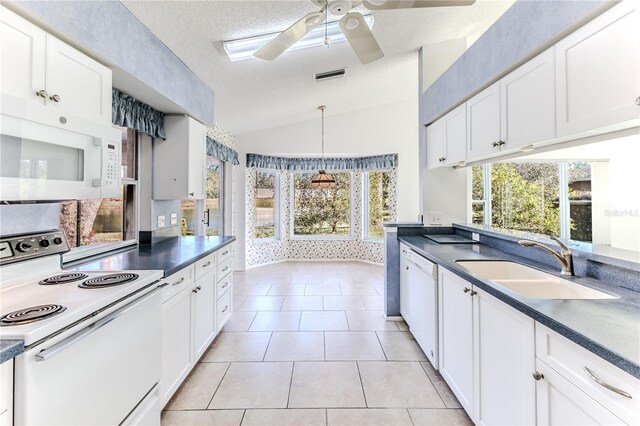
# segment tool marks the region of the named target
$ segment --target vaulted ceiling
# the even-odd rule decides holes
[[[140,1],[122,0],[126,7],[188,65],[215,93],[215,121],[236,134],[317,118],[316,105],[326,104],[331,115],[409,99],[418,99],[417,49],[421,46],[466,36],[473,42],[512,4],[514,0],[478,0],[473,6],[381,11],[374,12],[373,32],[385,54],[385,58],[367,65],[361,65],[347,43],[336,43],[328,47],[319,47],[287,52],[272,62],[255,59],[232,63],[224,52],[222,41],[283,30],[306,14],[318,9],[310,0],[167,1]],[[341,68],[348,68],[345,78],[316,83],[313,78],[315,73]]]

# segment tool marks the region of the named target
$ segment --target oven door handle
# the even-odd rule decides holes
[[[35,356],[36,361],[46,361],[61,353],[76,343],[94,333],[100,329],[123,315],[124,315],[141,303],[147,300],[151,295],[151,294],[156,292],[160,287],[156,287],[156,288],[143,296],[143,297],[128,304],[116,311],[105,317],[86,327],[80,331],[72,335],[47,349],[44,349],[37,354]]]

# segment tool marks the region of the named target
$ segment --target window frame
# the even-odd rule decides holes
[[[339,171],[341,170],[331,170],[328,174],[345,173],[349,173],[350,189],[350,214],[350,231],[349,235],[297,235],[294,233],[295,211],[295,177],[299,174],[314,174],[314,172],[308,171],[296,171],[291,173],[290,192],[290,225],[289,236],[291,240],[295,240],[302,241],[306,240],[311,241],[325,240],[330,241],[349,241],[357,239],[354,234],[354,215],[355,211],[354,206],[354,190],[353,192],[354,179],[353,172],[349,170]]]
[[[255,244],[262,244],[279,241],[281,236],[280,227],[281,212],[280,199],[280,176],[282,174],[275,170],[261,169],[256,169],[256,181],[258,173],[272,174],[274,178],[274,237],[256,238],[254,233],[255,227],[255,191],[256,189],[254,184],[253,204],[254,212],[254,220],[252,224],[252,238]]]
[[[390,173],[393,171],[390,169],[376,169],[374,170],[367,170],[363,171],[362,175],[363,177],[362,182],[363,186],[362,191],[362,208],[363,214],[362,239],[369,242],[382,243],[384,242],[384,236],[380,237],[369,237],[369,177],[370,173]]]

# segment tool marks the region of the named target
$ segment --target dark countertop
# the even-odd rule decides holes
[[[559,277],[559,269],[551,269],[547,266],[487,246],[474,244],[438,244],[420,236],[402,236],[397,239],[410,246],[415,251],[525,314],[634,376],[640,379],[640,293],[605,282],[586,277],[562,277],[616,296],[618,299],[596,300],[544,300],[527,298],[467,270],[456,264],[456,260],[486,260],[490,259],[511,260],[532,266]]]
[[[86,271],[105,270],[163,270],[165,277],[169,276],[213,252],[235,241],[235,236],[207,237],[188,237],[176,237],[151,245],[141,245],[121,251],[102,255],[98,257],[70,263],[65,265],[65,269],[74,269]]]
[[[2,339],[0,342],[0,364],[4,363],[4,362],[14,358],[20,354],[24,351],[24,342],[21,340],[6,340]]]

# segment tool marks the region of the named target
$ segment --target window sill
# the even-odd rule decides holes
[[[351,241],[356,239],[352,236],[343,236],[321,235],[307,235],[309,236],[301,235],[292,235],[289,240],[298,241]]]
[[[384,244],[384,238],[380,238],[366,237],[368,238],[363,238],[363,241],[367,242],[372,243]]]
[[[253,238],[254,244],[265,244],[277,242],[281,239],[277,238],[273,237],[274,238]]]

